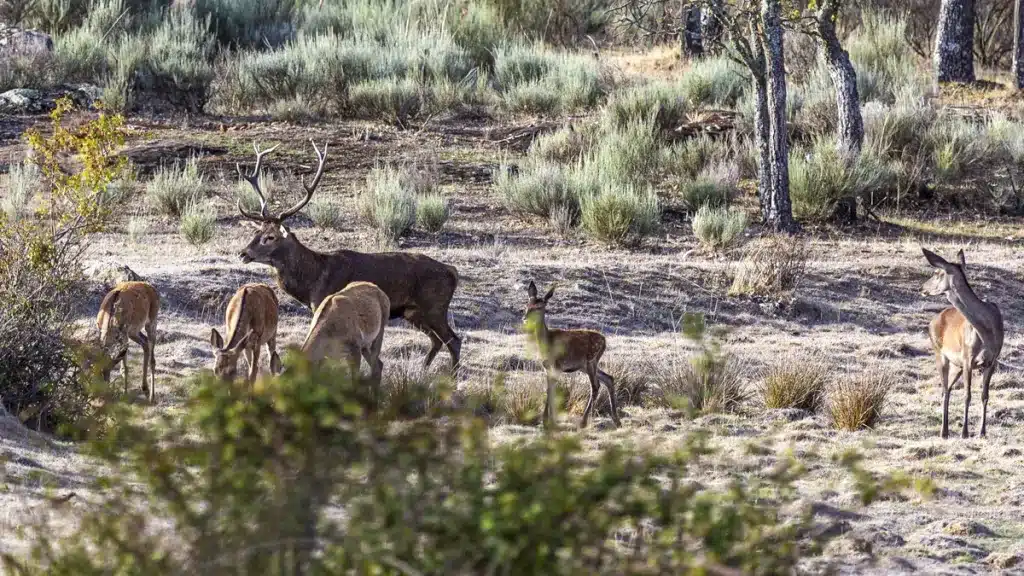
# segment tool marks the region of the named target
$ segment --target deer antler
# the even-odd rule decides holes
[[[259,149],[258,145],[254,140],[253,145],[256,156],[256,162],[252,174],[248,176],[244,175],[239,164],[236,162],[236,170],[239,176],[249,182],[252,187],[258,196],[260,201],[260,214],[258,215],[248,212],[242,207],[240,199],[237,203],[237,207],[240,213],[248,219],[265,222],[270,220],[271,218],[267,211],[268,208],[266,199],[260,187],[259,181],[263,157],[267,154],[274,151],[279,145],[270,148],[262,151]]]
[[[317,147],[314,141],[310,139],[316,154],[318,161],[318,165],[312,182],[308,185],[303,181],[302,183],[306,192],[305,197],[292,207],[280,214],[278,220],[282,221],[290,217],[299,211],[310,201],[320,182],[324,170],[327,150],[327,144],[326,142],[322,151]]]

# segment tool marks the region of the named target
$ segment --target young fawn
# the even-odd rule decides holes
[[[100,335],[100,345],[105,348],[116,342],[122,346],[124,351],[117,356],[121,359],[125,390],[126,395],[128,391],[127,338],[138,344],[143,348],[143,390],[147,395],[149,402],[153,404],[155,397],[155,348],[157,321],[160,305],[160,298],[154,287],[144,282],[124,282],[119,284],[104,297],[96,320]],[[107,378],[110,370],[105,370]]]
[[[962,376],[966,393],[961,437],[968,438],[968,416],[971,399],[972,371],[982,369],[982,412],[979,435],[986,436],[987,408],[990,380],[997,366],[1003,342],[1003,323],[999,309],[993,304],[981,300],[969,285],[964,272],[966,264],[963,249],[957,254],[958,263],[951,263],[929,250],[922,248],[923,253],[930,265],[936,269],[935,273],[922,287],[922,293],[929,296],[946,295],[953,307],[944,310],[936,316],[930,324],[929,331],[941,379],[943,396],[941,438],[948,438],[948,410],[951,389]]]
[[[211,330],[211,344],[214,349],[215,361],[214,373],[224,381],[232,381],[236,376],[239,357],[243,353],[249,366],[247,381],[250,385],[255,381],[258,372],[258,365],[261,347],[266,345],[270,356],[271,373],[280,373],[281,361],[276,349],[276,339],[279,303],[276,294],[269,286],[262,284],[248,284],[238,289],[229,302],[225,314],[227,342],[215,328]]]
[[[536,285],[531,281],[528,288],[529,302],[526,308],[524,319],[528,333],[538,345],[543,365],[547,373],[547,392],[543,419],[546,425],[554,421],[554,391],[555,383],[551,372],[558,371],[565,373],[586,371],[591,384],[591,393],[579,427],[586,428],[594,402],[600,391],[599,382],[604,384],[608,391],[612,412],[612,418],[616,427],[620,426],[616,403],[613,378],[598,368],[598,364],[606,348],[606,338],[598,332],[590,330],[553,330],[548,328],[545,321],[546,305],[553,295],[555,287],[551,288],[543,298],[538,298]]]
[[[311,362],[319,362],[327,358],[343,360],[348,364],[353,378],[359,375],[360,357],[365,359],[371,368],[374,385],[374,401],[379,400],[383,363],[380,359],[384,331],[389,319],[391,305],[388,296],[374,284],[367,282],[353,282],[344,289],[325,298],[316,309],[309,331],[301,350]]]

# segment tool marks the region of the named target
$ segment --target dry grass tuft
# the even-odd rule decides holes
[[[888,395],[897,385],[895,376],[890,373],[879,370],[874,370],[838,380],[829,391],[827,406],[829,415],[834,426],[840,430],[855,431],[867,428],[872,428],[879,418],[885,406]]]
[[[828,382],[829,368],[827,364],[822,358],[791,355],[787,356],[767,367],[763,372],[758,391],[765,407],[772,409],[795,408],[814,412],[821,407]]]
[[[546,392],[545,388],[533,381],[512,383],[501,387],[499,391],[500,397],[499,411],[506,424],[533,425],[539,424],[543,414]],[[556,402],[556,406],[560,403]]]
[[[738,271],[729,290],[730,295],[768,296],[793,290],[805,274],[808,252],[807,244],[801,239],[785,235],[769,235],[758,239],[748,244]]]
[[[424,369],[419,361],[407,356],[387,361],[381,383],[381,402],[384,412],[394,418],[418,418],[426,415],[449,399],[450,386],[447,377]]]
[[[684,362],[677,361],[667,364],[662,372],[656,375],[656,379],[663,403],[672,409],[684,411],[692,415],[733,411],[746,398],[747,394],[742,381],[742,371],[740,366],[733,358],[726,356],[713,357],[706,355],[698,355]]]

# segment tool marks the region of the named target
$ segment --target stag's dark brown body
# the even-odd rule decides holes
[[[314,311],[326,297],[343,289],[352,282],[362,281],[374,283],[390,298],[390,318],[404,318],[431,338],[431,346],[423,365],[429,365],[444,344],[452,355],[453,369],[458,366],[461,342],[448,322],[448,310],[458,283],[458,270],[421,254],[399,252],[379,253],[365,253],[348,250],[325,253],[315,251],[303,245],[283,223],[309,202],[320,180],[327,148],[322,154],[317,148],[319,164],[312,183],[307,186],[304,199],[278,216],[268,215],[258,180],[262,156],[270,151],[257,152],[256,166],[250,176],[246,177],[261,198],[261,210],[258,215],[238,207],[243,216],[262,223],[260,230],[240,255],[243,262],[258,262],[274,267],[282,290]]]

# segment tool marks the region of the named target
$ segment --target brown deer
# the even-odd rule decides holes
[[[143,390],[147,395],[149,402],[153,404],[155,397],[155,350],[157,319],[160,307],[160,298],[154,287],[144,282],[124,282],[119,284],[104,297],[96,320],[100,335],[100,346],[107,348],[116,343],[121,345],[125,351],[118,356],[121,360],[126,395],[128,391],[127,338],[138,344],[143,348]]]
[[[526,308],[524,320],[528,334],[537,344],[547,376],[547,392],[543,419],[546,426],[554,422],[554,391],[555,383],[552,372],[559,371],[565,373],[585,371],[590,379],[591,393],[579,427],[586,428],[595,399],[599,394],[601,382],[607,388],[612,410],[612,418],[616,427],[620,426],[616,403],[613,377],[598,368],[598,364],[606,348],[606,339],[601,333],[591,330],[567,330],[549,329],[546,324],[546,305],[554,294],[553,286],[544,297],[538,298],[536,285],[531,280],[528,290],[529,301]]]
[[[236,167],[240,176],[247,180],[260,198],[260,213],[252,213],[245,210],[239,201],[238,210],[245,218],[260,223],[260,230],[240,254],[243,263],[256,262],[271,266],[276,270],[279,286],[285,292],[314,311],[330,295],[340,291],[352,282],[363,281],[375,284],[388,296],[390,303],[390,318],[403,318],[430,338],[432,344],[424,360],[424,367],[429,366],[443,344],[451,355],[453,373],[459,364],[461,341],[448,322],[448,309],[458,283],[458,271],[453,267],[439,262],[425,255],[401,252],[365,253],[342,249],[325,254],[308,248],[283,224],[310,201],[323,175],[327,146],[322,152],[312,143],[319,163],[312,181],[308,186],[304,181],[305,196],[295,205],[276,216],[270,214],[259,183],[260,167],[264,156],[275,148],[263,151],[254,143],[256,164],[250,176],[243,175],[240,165]]]
[[[979,298],[971,288],[965,276],[966,264],[963,249],[957,253],[958,263],[951,263],[929,250],[921,248],[929,264],[936,269],[934,275],[922,286],[922,294],[929,296],[945,295],[953,306],[942,311],[930,323],[929,331],[940,375],[943,395],[941,438],[948,438],[948,410],[951,389],[962,376],[966,391],[962,432],[962,438],[968,438],[968,416],[971,399],[972,371],[982,369],[982,413],[979,435],[986,436],[987,408],[990,381],[998,363],[1004,337],[1003,321],[998,307]]]
[[[227,342],[215,328],[211,329],[211,344],[214,349],[215,359],[214,373],[224,381],[232,381],[236,376],[239,356],[244,354],[249,367],[247,382],[251,385],[257,377],[260,348],[266,344],[270,358],[271,373],[280,373],[281,360],[276,350],[276,339],[278,323],[278,299],[272,288],[263,284],[247,284],[237,290],[229,302],[225,314],[225,331]]]
[[[340,291],[325,298],[316,309],[308,334],[301,348],[302,353],[313,363],[329,359],[338,359],[346,361],[354,378],[359,374],[360,358],[365,358],[371,369],[375,400],[379,398],[380,382],[384,365],[380,357],[385,328],[390,316],[391,304],[387,295],[373,283],[357,281],[350,284]]]

